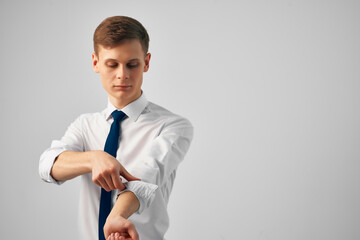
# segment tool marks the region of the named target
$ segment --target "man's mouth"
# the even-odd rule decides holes
[[[114,88],[119,89],[127,89],[131,88],[131,85],[114,85]]]

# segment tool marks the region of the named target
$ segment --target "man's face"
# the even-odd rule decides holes
[[[140,41],[135,39],[133,40],[129,40],[113,48],[105,48],[100,45],[97,57],[96,54],[92,54],[93,64],[93,68],[96,73],[100,73],[101,83],[108,94],[111,102],[118,108],[122,108],[133,101],[140,97],[143,78],[143,72],[148,72],[150,58],[151,56],[149,52],[145,57]]]

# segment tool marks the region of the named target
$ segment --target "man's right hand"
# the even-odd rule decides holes
[[[129,173],[118,161],[118,160],[109,154],[103,151],[91,151],[92,180],[96,184],[103,188],[107,191],[110,191],[115,189],[124,190],[125,188],[120,177],[121,174],[126,180],[131,181],[140,180]]]

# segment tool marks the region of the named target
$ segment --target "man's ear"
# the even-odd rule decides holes
[[[95,55],[95,51],[92,55],[92,66],[95,73],[99,73],[98,64],[97,66],[98,62],[98,58],[96,54]]]
[[[145,61],[144,72],[147,72],[149,69],[149,64],[151,57],[151,53],[147,53],[147,55],[145,57]]]

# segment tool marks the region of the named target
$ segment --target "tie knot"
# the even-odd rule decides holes
[[[125,113],[121,111],[115,110],[112,114],[113,119],[114,117],[114,121],[121,121],[126,115]]]

